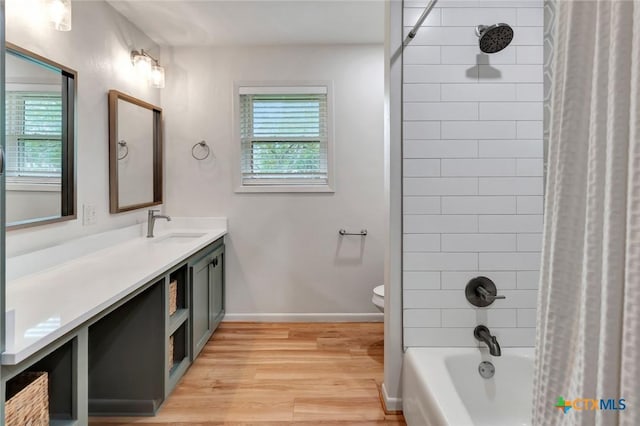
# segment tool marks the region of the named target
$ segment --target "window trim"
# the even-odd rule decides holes
[[[233,180],[234,192],[239,193],[335,193],[334,152],[334,119],[333,96],[333,81],[241,81],[234,83],[232,98],[233,112],[233,162]],[[311,185],[297,184],[293,182],[273,185],[243,185],[241,162],[242,156],[242,147],[240,129],[240,95],[249,93],[262,94],[268,93],[277,94],[303,94],[316,93],[320,90],[326,90],[327,104],[327,184]]]

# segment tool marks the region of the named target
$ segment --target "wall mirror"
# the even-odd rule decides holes
[[[6,224],[8,230],[67,220],[76,219],[75,173],[75,103],[77,74],[74,70],[7,42],[5,57],[6,152],[3,164],[6,171]]]
[[[115,90],[110,90],[109,96],[110,207],[111,213],[118,213],[155,205],[162,204],[162,112],[160,108]]]

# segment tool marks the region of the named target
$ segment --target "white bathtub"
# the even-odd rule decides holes
[[[472,425],[481,426],[508,426],[531,425],[531,417],[533,364],[533,348],[503,348],[501,357],[491,357],[486,349],[472,348],[411,348],[405,353],[403,371],[403,409],[405,418],[409,426],[439,426],[443,425],[460,426]],[[495,375],[489,379],[482,378],[477,370],[481,361],[491,361],[495,367]]]

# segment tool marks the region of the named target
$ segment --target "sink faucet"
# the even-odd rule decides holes
[[[166,215],[158,215],[154,214],[160,210],[151,209],[148,212],[148,223],[147,238],[152,238],[154,237],[153,232],[156,219],[166,219],[167,221],[171,221],[171,217],[170,217]]]
[[[474,336],[477,340],[482,341],[488,345],[489,351],[492,356],[501,356],[501,349],[496,337],[491,335],[489,329],[483,325],[478,325],[474,330]]]

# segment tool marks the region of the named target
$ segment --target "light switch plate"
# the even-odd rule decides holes
[[[83,224],[84,226],[95,225],[97,222],[95,205],[89,204],[84,204],[83,207]]]

